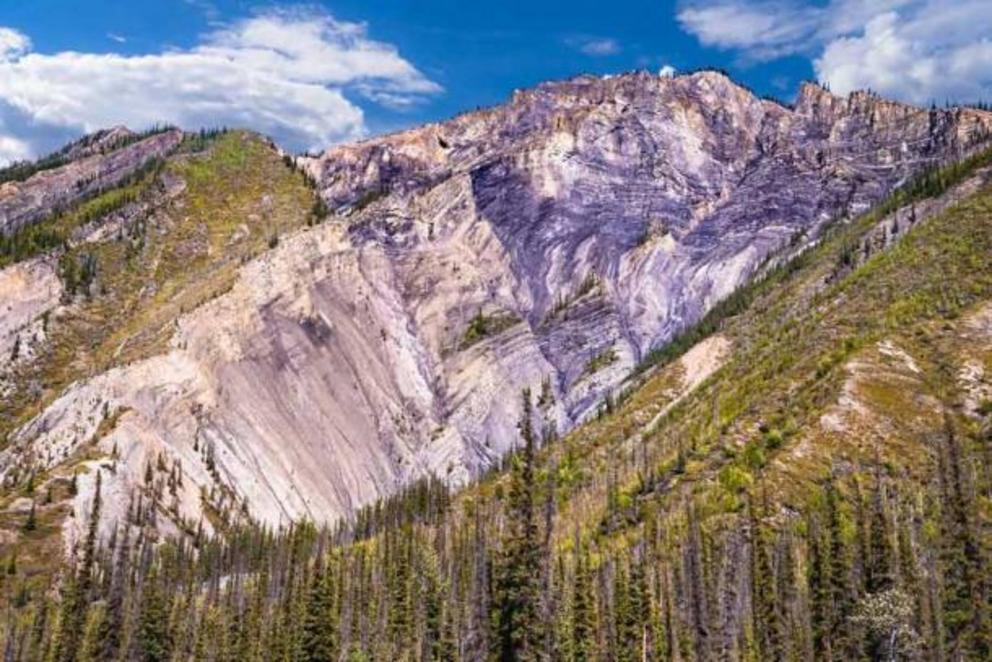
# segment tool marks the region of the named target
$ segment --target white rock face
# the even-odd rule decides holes
[[[62,284],[56,272],[56,266],[51,259],[39,258],[15,264],[0,270],[0,356],[5,357],[11,356],[14,343],[18,342],[20,348],[24,349],[34,340],[34,324],[45,313],[52,310],[58,303],[62,292]]]
[[[861,95],[841,100],[813,86],[805,87],[794,109],[759,99],[717,73],[670,78],[642,74],[605,79],[582,78],[518,93],[508,105],[392,136],[337,148],[304,163],[339,216],[283,240],[275,248],[244,266],[234,289],[180,319],[169,354],[117,369],[73,387],[17,434],[0,467],[25,459],[51,467],[92,438],[109,412],[119,412],[115,426],[96,442],[108,454],[116,447],[122,468],[104,477],[117,487],[143,484],[147,465],[162,455],[182,466],[183,486],[166,499],[177,521],[199,520],[204,502],[201,491],[219,491],[212,505],[246,505],[253,516],[274,524],[302,517],[332,521],[428,472],[459,484],[488,467],[516,443],[521,389],[545,394],[534,424],[565,431],[592,413],[640,360],[737,288],[789,243],[812,240],[827,220],[870,206],[920,168],[966,153],[992,117],[968,111],[931,113]],[[726,347],[694,355],[694,376],[712,373]]]

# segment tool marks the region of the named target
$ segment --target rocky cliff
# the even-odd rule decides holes
[[[93,227],[71,250],[128,265],[124,281],[99,268],[91,296],[66,296],[55,255],[38,257],[0,271],[1,305],[18,319],[0,327],[18,356],[4,368],[8,445],[2,456],[5,481],[14,485],[35,471],[62,478],[80,461],[116,467],[104,477],[121,496],[140,488],[158,499],[165,519],[185,527],[207,515],[243,510],[272,524],[304,516],[330,520],[430,472],[459,484],[492,465],[515,443],[520,391],[530,387],[538,403],[536,422],[548,435],[567,430],[596,411],[639,362],[781,254],[813,243],[829,220],[858,214],[926,167],[960,158],[988,136],[992,115],[970,110],[921,110],[860,93],[841,99],[812,84],[804,86],[793,108],[759,98],[716,72],[670,78],[640,74],[549,83],[514,95],[509,104],[299,160],[333,215],[320,224],[307,223],[311,194],[272,148],[244,134],[226,135],[202,153],[176,155],[134,206]],[[70,360],[59,340],[60,320],[85,317],[86,351]],[[92,473],[80,476],[75,520],[83,522]]]

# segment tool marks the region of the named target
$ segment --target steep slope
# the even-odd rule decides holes
[[[603,79],[583,78],[518,93],[508,105],[401,134],[341,148],[302,162],[324,200],[318,205],[303,179],[265,142],[237,133],[177,153],[133,183],[124,206],[104,215],[76,211],[60,222],[76,227],[69,253],[22,262],[0,272],[0,291],[15,291],[2,348],[17,357],[4,370],[3,430],[10,435],[2,457],[4,481],[15,487],[35,474],[66,480],[79,461],[111,462],[118,470],[104,477],[120,512],[135,489],[155,496],[164,528],[224,524],[244,513],[273,524],[301,517],[330,521],[428,474],[460,484],[495,464],[516,441],[522,387],[543,395],[534,422],[550,438],[594,413],[641,359],[742,284],[780,253],[814,242],[828,220],[862,211],[914,173],[968,153],[988,134],[990,114],[967,110],[924,111],[859,93],[843,100],[806,85],[794,109],[758,99],[720,74],[706,72],[672,79],[639,74]],[[72,531],[84,521],[94,473],[79,476]],[[338,213],[322,224],[304,228],[326,206]]]
[[[30,476],[56,487],[79,469],[81,461],[110,456],[124,459],[117,477],[120,495],[107,519],[122,515],[128,504],[128,494],[142,483],[146,466],[167,462],[192,474],[182,490],[175,490],[159,505],[170,513],[162,522],[166,530],[188,517],[194,522],[230,497],[212,478],[206,443],[159,410],[171,406],[189,414],[191,405],[170,384],[202,371],[193,361],[170,353],[178,321],[184,315],[232,288],[245,262],[279,242],[279,236],[314,220],[310,213],[315,197],[302,176],[288,167],[269,143],[251,134],[234,132],[213,136],[187,136],[172,153],[123,189],[112,189],[65,213],[46,219],[24,232],[53,231],[65,238],[67,247],[20,262],[0,271],[0,289],[6,293],[2,348],[9,360],[0,365],[0,416],[8,442],[2,453],[4,484],[19,485]],[[98,447],[102,436],[128,435],[115,450],[116,436]],[[157,429],[173,444],[166,446],[151,435]],[[93,216],[90,207],[110,210]],[[85,477],[78,504],[86,497]],[[162,414],[143,421],[142,413]],[[21,432],[14,432],[24,421],[31,421]]]
[[[425,482],[360,513],[354,527],[319,531],[304,523],[278,531],[250,526],[210,541],[199,535],[152,550],[155,512],[138,508],[120,526],[138,545],[125,544],[83,560],[72,575],[98,586],[86,600],[76,603],[71,582],[60,598],[38,594],[13,613],[6,637],[24,658],[68,641],[86,648],[107,645],[101,627],[73,630],[37,626],[50,610],[90,623],[110,623],[139,656],[164,641],[178,658],[212,659],[244,654],[272,660],[315,649],[334,659],[537,659],[568,660],[987,659],[992,643],[989,567],[992,556],[992,260],[992,150],[917,181],[867,215],[831,227],[817,244],[745,287],[682,336],[685,353],[666,355],[630,383],[621,403],[536,454],[528,443],[508,466],[453,497],[438,482]],[[92,471],[106,481],[114,478],[110,464]],[[35,586],[26,576],[16,586]]]
[[[361,251],[386,253],[390,259],[388,285],[404,303],[404,317],[429,364],[427,380],[437,385],[433,400],[458,443],[469,450],[464,462],[475,469],[491,462],[490,445],[504,452],[513,418],[487,385],[502,383],[514,390],[536,385],[538,372],[550,383],[555,402],[545,416],[562,430],[585,418],[638,361],[747,280],[775,251],[813,239],[825,221],[861,212],[920,169],[961,155],[987,137],[990,116],[976,111],[927,112],[860,94],[842,100],[813,85],[805,85],[794,109],[758,99],[720,74],[706,72],[672,79],[640,74],[605,79],[582,78],[518,93],[508,105],[359,145],[339,147],[307,163],[329,205],[351,215],[350,239]],[[483,342],[469,343],[480,314],[496,320]],[[388,329],[394,319],[375,324]]]

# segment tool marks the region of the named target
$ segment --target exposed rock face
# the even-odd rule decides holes
[[[40,258],[13,265],[0,271],[0,356],[11,366],[30,357],[33,345],[43,340],[45,333],[43,316],[57,306],[63,288],[56,272],[56,267],[52,259]],[[8,393],[6,370],[0,369],[0,398]]]
[[[118,149],[114,146],[130,136],[126,129],[118,128],[97,135],[94,140],[74,147],[67,155],[72,161],[64,166],[40,172],[21,182],[8,182],[0,187],[0,234],[9,234],[26,225],[39,220],[59,209],[102,189],[114,186],[154,158],[162,158],[182,141],[182,133],[177,130],[166,131]]]
[[[793,109],[758,98],[718,73],[703,73],[671,79],[641,74],[606,79],[582,78],[518,93],[508,105],[339,149],[303,161],[340,217],[294,235],[244,267],[234,289],[181,318],[169,354],[121,368],[73,387],[14,437],[19,451],[31,447],[40,462],[53,464],[96,434],[105,410],[123,412],[99,446],[131,459],[114,479],[139,484],[145,465],[159,452],[181,459],[186,473],[181,516],[195,519],[201,506],[196,487],[214,481],[192,448],[211,447],[220,480],[260,518],[275,523],[296,517],[334,518],[429,471],[458,483],[487,467],[515,444],[521,390],[529,387],[540,400],[537,423],[563,432],[590,414],[650,349],[662,344],[753,275],[766,260],[791,243],[812,241],[825,221],[864,210],[927,165],[960,157],[989,132],[992,116],[974,111],[925,111],[858,93],[844,100],[808,84]]]
[[[842,100],[811,84],[803,88],[794,110],[757,98],[718,73],[703,73],[674,79],[637,75],[606,79],[583,78],[517,94],[508,106],[358,145],[334,149],[307,165],[323,184],[326,199],[341,207],[392,194],[365,214],[353,231],[356,244],[391,245],[404,255],[444,252],[453,219],[461,217],[493,234],[508,258],[509,275],[521,286],[514,301],[498,302],[523,316],[536,331],[544,354],[569,383],[575,375],[576,352],[558,345],[559,326],[541,324],[589,273],[602,280],[601,301],[609,312],[596,318],[617,333],[618,350],[634,361],[735,288],[769,254],[802,233],[809,237],[829,218],[862,211],[921,168],[959,155],[989,131],[990,115],[972,111],[928,112],[858,93]],[[462,304],[476,307],[492,302],[485,291]]]
[[[924,111],[861,93],[839,99],[817,86],[805,84],[793,109],[757,97],[720,74],[708,72],[671,79],[642,74],[603,79],[583,78],[517,93],[509,105],[380,139],[333,149],[306,164],[321,183],[326,201],[343,210],[362,208],[351,228],[351,242],[364,254],[386,252],[391,266],[389,282],[433,369],[428,381],[438,384],[438,400],[469,449],[484,449],[487,437],[501,453],[513,434],[504,408],[508,393],[535,384],[535,373],[550,376],[556,398],[553,419],[566,428],[586,415],[647,351],[663,343],[750,277],[766,259],[791,242],[810,240],[830,218],[862,212],[922,168],[957,157],[987,136],[992,116],[975,111]],[[477,349],[457,350],[471,316],[480,310],[524,320]],[[468,465],[475,470],[486,463],[486,451],[474,450]]]

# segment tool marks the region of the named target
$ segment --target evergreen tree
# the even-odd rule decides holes
[[[81,637],[85,627],[93,586],[93,574],[97,551],[99,517],[102,500],[101,492],[102,480],[102,472],[97,468],[91,514],[79,564],[74,575],[67,580],[63,596],[58,636],[56,640],[54,657],[57,662],[70,662],[77,659]]]
[[[643,557],[632,557],[629,562],[629,567],[626,602],[627,606],[627,613],[621,627],[621,640],[627,648],[627,657],[632,660],[642,660],[648,656],[649,635],[651,622],[651,607],[643,561]]]
[[[247,607],[247,612],[241,621],[234,647],[237,659],[242,662],[260,662],[261,658],[260,645],[262,626],[262,617],[265,610],[266,593],[269,587],[270,576],[268,561],[263,561],[262,566],[257,575]]]
[[[141,595],[136,637],[136,645],[139,659],[145,662],[164,662],[170,659],[172,652],[172,642],[169,624],[169,606],[159,574],[159,569],[153,569],[146,579]]]
[[[37,529],[36,510],[36,503],[32,501],[28,516],[25,521],[23,528],[25,532],[32,532]]]
[[[866,582],[868,592],[873,593],[887,590],[893,586],[894,582],[893,560],[895,555],[886,507],[885,487],[881,479],[880,471],[876,468],[876,482],[873,499],[869,537],[869,553]]]
[[[460,658],[458,651],[458,645],[456,627],[456,620],[452,608],[446,607],[442,614],[441,632],[440,639],[434,643],[433,650],[433,659],[437,662],[457,662]]]
[[[709,629],[706,614],[708,610],[704,580],[703,535],[694,504],[690,501],[686,510],[687,526],[688,530],[684,553],[685,561],[685,572],[690,598],[690,616],[689,620],[696,656],[701,659],[709,659]]]
[[[992,653],[989,628],[987,588],[983,586],[982,577],[984,561],[972,521],[971,488],[960,441],[953,421],[948,414],[945,421],[945,443],[939,457],[943,509],[941,537],[941,554],[944,587],[943,622],[951,656],[962,655],[964,650],[973,650],[983,656]]]
[[[576,557],[573,587],[572,610],[572,659],[576,662],[584,662],[596,659],[596,640],[595,601],[591,575],[586,554],[576,545]]]
[[[531,424],[532,408],[529,389],[524,391],[523,398],[523,411],[520,427],[523,447],[519,456],[513,458],[506,510],[506,520],[495,588],[496,634],[496,657],[505,662],[538,659],[542,646],[539,608],[541,567],[541,542],[539,538],[535,509],[535,441]]]
[[[778,608],[778,597],[776,593],[776,585],[772,561],[772,554],[766,539],[767,535],[753,503],[750,507],[750,519],[752,559],[752,593],[754,605],[754,617],[759,649],[762,659],[783,659],[783,648],[784,632]]]
[[[489,654],[490,646],[491,568],[489,551],[487,546],[486,529],[483,519],[483,504],[475,504],[472,523],[470,602],[469,620],[465,639],[464,654],[469,659],[485,658]]]
[[[387,531],[385,538],[386,544],[386,559],[384,563],[388,578],[389,600],[387,615],[387,626],[390,639],[397,648],[401,648],[404,642],[408,641],[411,635],[413,622],[413,611],[411,601],[412,571],[412,530],[405,526],[400,533]]]
[[[829,542],[827,560],[828,567],[827,580],[829,596],[828,602],[829,610],[827,619],[828,647],[833,658],[841,657],[851,644],[845,635],[844,626],[852,611],[854,602],[851,591],[849,556],[843,530],[844,526],[844,514],[842,510],[842,495],[832,480],[827,486],[826,493],[828,528],[827,533]]]
[[[102,629],[99,637],[100,649],[100,659],[109,661],[119,659],[122,648],[122,635],[125,624],[125,594],[130,566],[130,527],[125,524],[121,540],[118,546],[116,561],[113,571],[108,592],[106,614],[102,621]]]
[[[337,659],[337,626],[334,577],[333,568],[325,568],[322,560],[318,559],[312,577],[307,603],[306,618],[303,629],[303,662],[332,662]]]
[[[444,605],[445,596],[443,584],[437,568],[437,559],[432,549],[428,548],[423,552],[418,575],[421,579],[422,587],[421,591],[424,622],[424,638],[421,659],[428,660],[442,660],[446,654],[450,656],[450,651],[443,651],[447,644],[444,640],[446,633],[444,633],[446,612]]]

